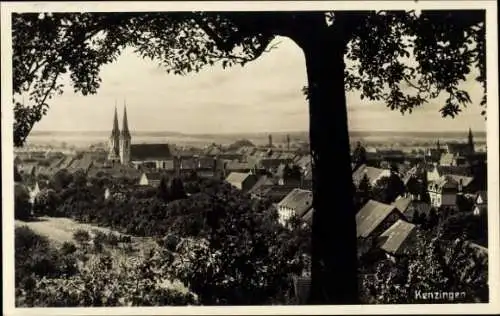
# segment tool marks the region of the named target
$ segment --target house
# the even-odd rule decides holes
[[[442,175],[439,168],[438,168],[437,164],[432,164],[434,165],[430,165],[426,166],[427,171],[426,169],[427,174],[426,175],[428,182],[433,182],[438,181],[441,177]]]
[[[394,202],[391,204],[395,207],[402,213],[404,214],[406,212],[410,205],[412,201],[412,199],[410,196],[406,195],[404,196],[398,196]]]
[[[397,208],[392,205],[385,204],[374,200],[369,200],[356,215],[356,221],[358,244],[358,255],[361,255],[367,252],[376,245],[376,238],[386,230],[398,220],[405,217]]]
[[[248,173],[254,170],[255,166],[254,164],[247,162],[242,162],[235,160],[233,160],[226,163],[224,168],[225,170],[228,174],[233,172],[244,173]]]
[[[31,188],[28,186],[27,185],[29,196],[29,200],[31,204],[33,204],[38,196],[40,194],[41,190],[46,189],[48,186],[48,181],[35,181],[35,182]]]
[[[255,198],[261,198],[261,199],[265,198],[269,200],[274,203],[278,203],[286,197],[292,190],[296,188],[295,186],[284,185],[270,184],[264,184],[252,191],[252,196]]]
[[[433,182],[429,182],[428,189],[430,200],[431,205],[436,208],[443,207],[452,208],[456,208],[457,204],[456,202],[459,189],[459,183],[449,176],[443,176],[438,180]]]
[[[444,166],[452,166],[456,165],[455,162],[455,158],[454,154],[450,153],[443,153],[440,158],[439,163],[439,165]]]
[[[258,194],[261,188],[267,185],[273,185],[275,184],[272,178],[266,175],[261,175],[256,182],[252,187],[252,188],[248,190],[248,193],[252,195],[252,197],[257,198],[258,198]]]
[[[307,224],[310,226],[312,226],[312,223],[314,210],[315,209],[311,208],[302,216],[302,220]]]
[[[471,150],[471,145],[468,143],[448,143],[446,144],[445,145],[445,151],[448,153],[455,155],[464,156],[473,152]]]
[[[449,177],[458,183],[458,191],[461,192],[468,192],[471,185],[474,181],[474,179],[475,178],[459,175],[450,174],[445,176]]]
[[[172,160],[173,156],[171,152],[170,148],[168,144],[130,144],[130,160],[133,165],[137,167],[143,165],[149,166],[158,169],[165,169],[165,165],[167,160]]]
[[[226,180],[229,184],[244,192],[248,192],[255,184],[257,181],[257,176],[253,174],[250,173],[232,172],[227,176]]]
[[[412,243],[415,241],[417,230],[417,226],[401,219],[399,219],[391,226],[385,231],[381,234],[377,240],[380,248],[386,253],[389,258],[393,260],[398,257],[408,254],[411,250]]]
[[[476,194],[475,201],[473,210],[473,214],[478,216],[487,212],[487,191],[480,191]]]
[[[144,172],[140,178],[139,181],[139,185],[142,186],[149,186],[158,187],[164,174],[160,172]]]
[[[286,225],[287,221],[294,216],[302,217],[308,211],[312,208],[312,204],[313,196],[312,192],[308,190],[304,190],[296,188],[291,191],[284,199],[277,204],[277,207],[279,216],[279,220],[282,225]]]
[[[430,213],[432,209],[432,208],[431,204],[423,201],[415,201],[415,200],[411,202],[403,213],[403,214],[408,221],[413,222],[415,214],[425,214],[426,218]]]
[[[391,174],[389,169],[385,169],[377,168],[365,165],[361,165],[360,167],[356,169],[353,173],[353,181],[357,188],[361,182],[361,181],[365,175],[367,176],[369,180],[371,185],[374,186],[379,179],[385,177],[389,177]]]

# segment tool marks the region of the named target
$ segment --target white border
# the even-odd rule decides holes
[[[500,222],[499,209],[499,165],[498,161],[499,147],[498,112],[498,75],[497,8],[496,1],[301,1],[229,2],[223,1],[203,2],[199,1],[153,2],[146,1],[128,2],[106,2],[1,2],[1,9],[1,60],[2,104],[1,108],[2,134],[2,178],[3,259],[3,303],[5,315],[138,315],[246,314],[346,314],[419,314],[425,312],[436,314],[485,314],[498,312],[500,308],[499,290],[500,270],[499,264],[500,238],[498,226]],[[489,265],[490,304],[406,305],[384,305],[370,306],[366,305],[344,306],[291,306],[269,307],[264,306],[250,307],[209,307],[101,308],[14,308],[14,279],[13,266],[14,256],[13,237],[14,233],[13,208],[13,138],[12,131],[13,113],[11,109],[12,96],[11,67],[12,60],[10,12],[29,12],[50,11],[54,12],[87,11],[181,11],[185,10],[210,11],[262,11],[285,10],[333,10],[343,10],[383,10],[412,9],[416,10],[429,9],[487,9],[487,31],[486,35],[488,80],[487,135],[488,158]]]

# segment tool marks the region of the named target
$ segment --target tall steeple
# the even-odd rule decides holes
[[[131,133],[129,132],[127,115],[126,108],[126,104],[124,100],[124,110],[123,123],[122,130],[120,134],[120,160],[122,164],[128,164],[130,161]]]
[[[468,141],[469,150],[471,154],[475,153],[475,148],[474,144],[473,135],[470,127],[469,126]]]
[[[127,112],[126,109],[126,104],[124,101],[124,111],[123,122],[122,129],[121,133],[122,137],[127,137],[130,139],[131,137],[128,126]]]
[[[115,161],[119,160],[119,150],[120,133],[118,125],[118,118],[117,114],[116,101],[115,102],[115,109],[114,113],[113,126],[110,137],[109,136],[108,153],[108,160]]]

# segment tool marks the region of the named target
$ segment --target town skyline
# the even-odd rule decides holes
[[[33,131],[110,131],[115,105],[121,117],[126,102],[131,130],[149,132],[168,131],[186,134],[229,134],[238,133],[307,131],[309,127],[308,103],[301,90],[307,83],[302,51],[290,40],[279,37],[277,47],[244,67],[236,66],[224,70],[219,66],[208,66],[198,73],[181,76],[168,74],[158,67],[157,61],[144,60],[129,49],[125,50],[116,62],[104,66],[101,72],[102,83],[96,95],[82,96],[68,91],[69,81],[65,78],[66,92],[51,99],[48,114],[34,126]],[[467,107],[455,118],[442,118],[438,110],[445,98],[437,98],[420,108],[414,109],[413,113],[403,115],[398,111],[392,111],[380,103],[362,100],[357,92],[347,92],[350,131],[414,131],[427,130],[435,132],[460,131],[470,128],[474,131],[486,131],[486,122],[480,113],[483,109],[479,104],[482,91],[479,84],[472,79],[463,83],[472,100],[472,105]]]

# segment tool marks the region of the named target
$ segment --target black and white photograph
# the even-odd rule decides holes
[[[132,2],[110,2],[2,2],[2,150],[3,286],[5,315],[69,314],[102,308],[103,314],[141,314],[141,308],[154,307],[168,315],[168,308],[190,307],[173,312],[204,314],[207,307],[264,308],[267,313],[309,313],[307,308],[357,306],[341,313],[359,313],[389,305],[399,314],[428,311],[499,311],[499,233],[497,19],[496,1],[400,1],[260,2]],[[230,309],[214,309],[212,313],[232,313]]]

